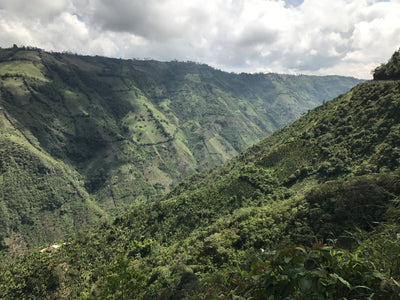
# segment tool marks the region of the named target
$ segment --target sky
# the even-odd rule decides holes
[[[48,51],[69,52],[87,55],[97,55],[120,58],[153,59],[164,61],[178,60],[204,63],[228,72],[271,72],[293,74],[339,75],[352,76],[365,79],[371,78],[371,70],[387,61],[394,52],[400,48],[400,0],[213,0],[0,0],[0,47],[6,48],[13,45],[38,47]]]

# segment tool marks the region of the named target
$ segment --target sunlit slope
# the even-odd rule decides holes
[[[332,76],[326,77],[267,74],[231,74],[195,63],[124,60],[52,53],[36,49],[0,49],[0,88],[2,156],[1,183],[2,196],[0,214],[1,244],[11,252],[19,253],[40,243],[61,239],[81,228],[86,228],[106,217],[119,215],[128,209],[159,198],[188,175],[226,161],[247,147],[331,96],[344,92],[359,81],[353,78]]]
[[[52,156],[68,163],[83,176],[86,190],[106,209],[117,210],[144,202],[158,196],[185,177],[199,170],[222,163],[255,142],[295,119],[309,109],[345,91],[358,82],[355,78],[342,77],[290,76],[273,74],[239,75],[218,71],[207,66],[191,63],[124,60],[49,53],[39,50],[8,49],[0,52],[0,70],[3,106],[6,111],[37,139],[41,146]]]

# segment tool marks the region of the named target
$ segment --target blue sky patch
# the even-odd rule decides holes
[[[285,7],[296,7],[301,5],[304,1],[305,0],[285,0]]]

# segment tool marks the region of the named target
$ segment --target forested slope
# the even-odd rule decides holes
[[[375,69],[373,74],[374,80],[399,80],[400,78],[400,50],[399,50],[395,52],[387,63],[383,64]]]
[[[235,298],[276,299],[294,298],[299,299],[398,299],[400,295],[399,225],[400,169],[400,82],[390,79],[386,82],[367,82],[359,84],[348,92],[312,110],[295,122],[286,126],[221,166],[200,173],[186,179],[162,200],[142,206],[108,224],[104,224],[96,231],[80,232],[70,240],[71,244],[49,254],[33,253],[16,261],[13,265],[4,265],[0,273],[0,289],[6,298],[29,297],[37,298],[78,297],[93,299],[104,298],[171,299]]]
[[[0,203],[0,249],[6,249],[11,256],[20,255],[29,248],[63,237],[67,232],[71,233],[94,225],[108,216],[93,201],[85,189],[80,175],[67,164],[53,158],[40,147],[38,141],[30,132],[26,130],[2,108],[0,108]]]
[[[109,215],[116,216],[127,209],[158,198],[185,177],[205,168],[222,163],[247,147],[321,102],[345,91],[360,80],[343,77],[290,76],[273,74],[231,74],[195,63],[124,60],[45,52],[38,49],[14,48],[0,50],[0,92],[2,152],[1,187],[3,196],[0,200],[1,243],[9,246],[14,252],[62,237],[80,228],[84,228]]]

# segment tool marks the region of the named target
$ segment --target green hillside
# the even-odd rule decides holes
[[[0,249],[6,249],[12,257],[22,254],[29,248],[62,237],[66,234],[98,224],[99,220],[107,218],[107,214],[100,209],[93,201],[83,186],[82,176],[67,164],[52,157],[41,148],[38,141],[29,131],[24,129],[19,122],[12,117],[0,106],[0,184],[1,188],[0,209]]]
[[[38,49],[15,48],[0,50],[0,63],[1,151],[2,155],[0,212],[1,244],[16,254],[28,247],[33,247],[43,242],[62,238],[80,228],[85,228],[110,215],[115,216],[127,209],[159,198],[184,178],[198,171],[222,163],[275,130],[295,119],[302,113],[330,98],[344,92],[359,81],[353,78],[330,76],[326,77],[267,74],[229,74],[204,65],[193,63],[124,60],[45,52]]]
[[[293,123],[281,129],[224,164],[185,179],[162,200],[143,205],[109,223],[105,223],[95,231],[81,231],[69,240],[71,245],[62,247],[50,254],[37,251],[15,261],[12,265],[4,264],[0,272],[0,290],[6,299],[23,298],[144,299],[398,299],[400,295],[399,225],[400,169],[400,81],[363,82],[348,92],[312,110]]]

